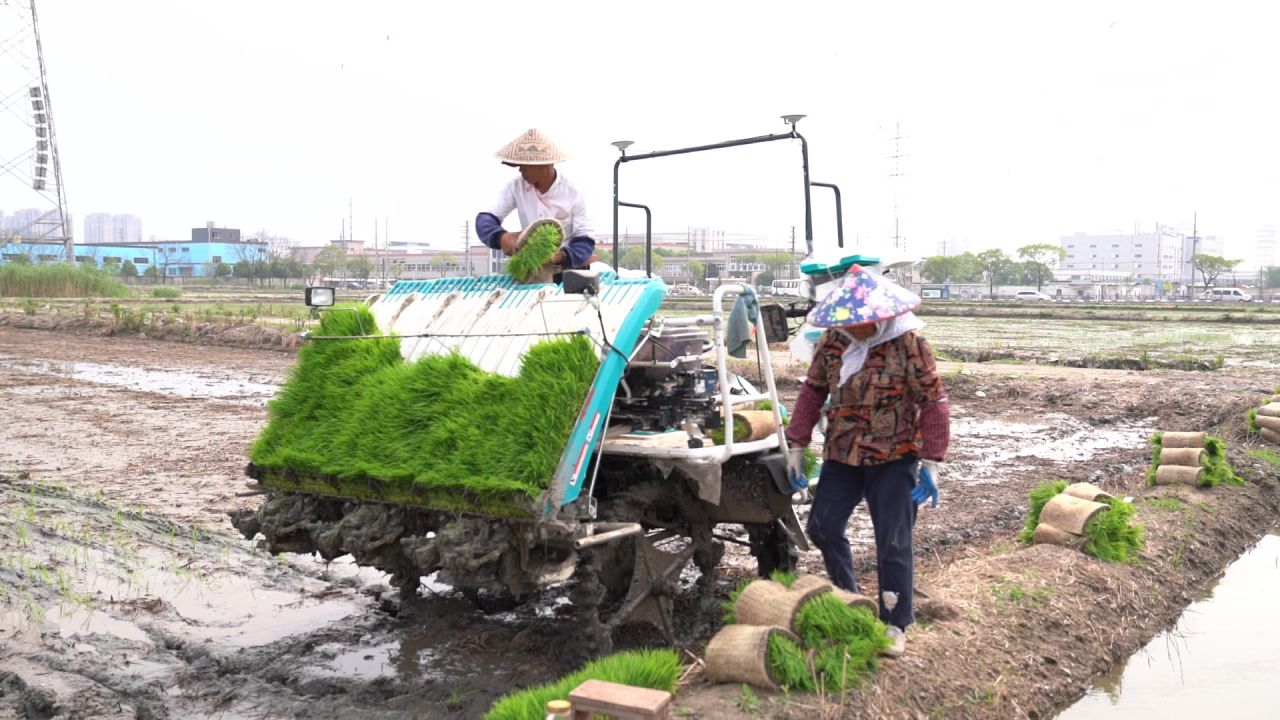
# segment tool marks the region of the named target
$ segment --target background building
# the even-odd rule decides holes
[[[141,219],[136,216],[128,214],[94,213],[85,217],[83,238],[84,243],[136,243],[142,241]]]
[[[1060,244],[1067,254],[1059,266],[1060,271],[1073,275],[1080,275],[1097,272],[1129,275],[1135,280],[1177,280],[1184,258],[1183,237],[1160,227],[1156,232],[1119,234],[1094,234],[1078,233],[1060,238]]]
[[[59,225],[59,217],[57,209],[24,208],[2,216],[3,224],[1,228],[5,237],[11,240],[16,237],[20,240],[27,240],[38,242],[50,236],[51,228]],[[68,213],[67,220],[67,230],[71,228],[72,216]]]

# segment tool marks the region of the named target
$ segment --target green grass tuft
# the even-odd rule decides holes
[[[1249,408],[1247,415],[1247,428],[1250,433],[1258,433],[1261,429],[1257,422],[1257,408]]]
[[[736,603],[739,597],[742,593],[754,580],[749,578],[739,582],[731,592],[726,600],[720,605],[724,611],[722,618],[723,624],[727,625],[736,623]]]
[[[1018,534],[1018,541],[1028,545],[1032,543],[1035,530],[1039,523],[1039,517],[1046,503],[1055,496],[1060,493],[1067,487],[1068,483],[1063,480],[1059,480],[1046,483],[1041,485],[1029,493],[1029,509],[1023,530]]]
[[[518,378],[484,372],[458,354],[426,356],[411,364],[402,361],[398,339],[318,340],[303,347],[289,379],[269,407],[270,422],[249,450],[249,458],[270,477],[292,478],[283,485],[297,484],[299,474],[347,489],[339,494],[365,498],[374,490],[423,495],[457,494],[469,509],[483,511],[490,503],[509,516],[513,497],[534,499],[548,486],[599,363],[587,338],[579,337],[537,343],[527,351]],[[324,313],[317,336],[377,335],[376,324],[367,308]],[[430,505],[453,510],[457,504],[436,501]]]
[[[770,575],[769,579],[782,585],[789,588],[794,584],[797,579],[796,573],[783,570],[774,570]]]
[[[485,720],[542,720],[546,715],[546,702],[558,699],[567,699],[571,691],[587,680],[594,679],[634,686],[673,692],[681,671],[677,652],[671,648],[623,652],[589,662],[583,668],[552,683],[516,692],[499,699],[484,716]]]
[[[180,289],[166,286],[152,288],[151,295],[153,298],[168,299],[176,299],[180,297],[182,293]]]
[[[1185,511],[1188,507],[1180,498],[1148,498],[1143,501],[1144,505],[1161,511],[1174,511],[1178,512]]]
[[[536,227],[529,235],[523,245],[513,255],[506,266],[508,271],[518,282],[525,282],[543,268],[552,258],[559,249],[563,239],[562,230],[553,222]]]
[[[1280,465],[1280,453],[1275,452],[1263,449],[1251,449],[1245,451],[1249,456],[1266,463],[1274,465]]]
[[[1102,498],[1098,501],[1109,505],[1110,509],[1100,513],[1086,526],[1085,533],[1088,539],[1083,548],[1083,552],[1108,562],[1131,564],[1137,559],[1139,553],[1145,545],[1143,526],[1130,523],[1135,511],[1133,504],[1114,498]]]
[[[767,662],[773,676],[784,690],[812,691],[814,687],[814,679],[809,667],[808,660],[805,650],[783,634],[775,632],[769,636]]]
[[[1159,461],[1162,449],[1162,432],[1158,432],[1153,434],[1149,441],[1151,445],[1151,452],[1152,458],[1146,474],[1146,478],[1148,486],[1152,486],[1156,485],[1156,478]]]
[[[885,633],[885,627],[867,607],[849,607],[832,593],[825,593],[808,600],[797,612],[795,624],[798,634],[806,648],[815,649],[814,668],[825,690],[841,690],[856,678],[875,670],[878,666],[877,655],[891,644]]]
[[[816,647],[826,640],[840,640],[859,637],[884,638],[884,626],[866,607],[850,607],[832,593],[822,593],[805,602],[797,612],[795,622],[797,634],[807,647]]]
[[[1245,480],[1234,472],[1226,458],[1225,443],[1221,438],[1210,436],[1204,441],[1208,459],[1205,465],[1204,479],[1200,482],[1201,486],[1213,486],[1224,484],[1240,486],[1245,484]]]
[[[863,636],[850,638],[829,644],[818,649],[814,657],[814,670],[818,677],[818,682],[826,692],[839,692],[858,683],[878,667],[878,652],[889,645],[887,641],[882,645],[871,637]]]

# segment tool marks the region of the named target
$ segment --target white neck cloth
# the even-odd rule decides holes
[[[850,343],[842,353],[842,364],[840,372],[839,385],[844,385],[852,375],[861,370],[871,349],[879,345],[895,339],[908,332],[922,328],[925,324],[914,313],[908,312],[885,321],[875,323],[876,333],[866,340],[858,340],[844,331],[850,338]]]

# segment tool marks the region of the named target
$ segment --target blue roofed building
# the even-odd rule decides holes
[[[156,240],[128,243],[76,243],[74,247],[75,260],[79,263],[90,262],[103,269],[121,268],[126,261],[132,263],[140,275],[145,275],[154,267],[154,275],[170,278],[214,277],[219,264],[232,266],[241,261],[257,262],[270,259],[267,241],[243,240],[239,229],[214,227],[210,222],[204,228],[192,228],[190,240]],[[61,244],[12,242],[0,246],[0,262],[10,262],[21,254],[33,263],[65,261]]]

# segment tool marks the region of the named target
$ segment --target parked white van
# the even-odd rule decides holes
[[[1211,301],[1246,302],[1252,301],[1252,296],[1244,292],[1238,288],[1211,288],[1200,294],[1199,299]]]

